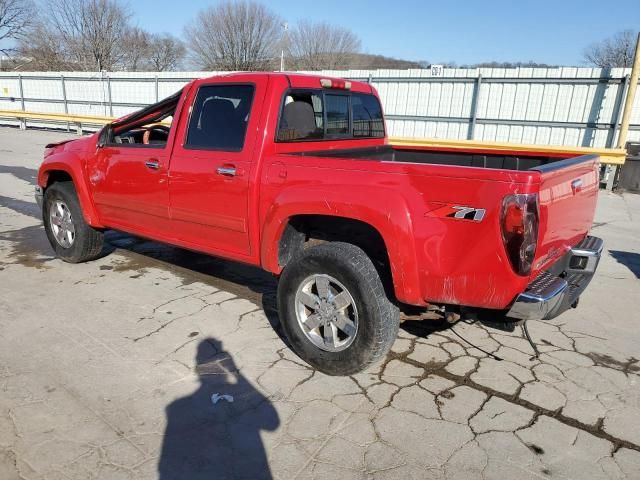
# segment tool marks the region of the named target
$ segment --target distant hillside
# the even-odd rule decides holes
[[[428,62],[420,62],[401,59],[380,55],[359,53],[357,54],[353,54],[353,58],[350,62],[349,68],[354,69],[406,69],[425,68],[428,64]]]

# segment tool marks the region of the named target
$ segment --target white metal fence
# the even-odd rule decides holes
[[[607,147],[614,144],[629,81],[630,70],[620,69],[562,68],[468,69],[444,69],[441,76],[432,76],[431,70],[371,70],[325,71],[321,73],[371,82],[379,91],[385,111],[389,135],[422,138],[444,138],[555,145]],[[171,94],[193,78],[214,75],[221,72],[173,72],[167,73],[137,72],[88,73],[82,72],[52,73],[11,73],[0,73],[0,110],[17,110],[88,115],[120,116]],[[629,140],[640,140],[640,95],[636,95]],[[9,119],[0,119],[3,124],[18,123]]]

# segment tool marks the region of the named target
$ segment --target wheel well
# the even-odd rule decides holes
[[[372,261],[378,272],[388,294],[393,293],[393,285],[389,257],[383,237],[374,227],[367,223],[349,218],[320,215],[301,215],[290,218],[279,243],[278,258],[279,264],[283,267],[293,258],[304,249],[323,242],[339,241],[355,245],[362,249]]]
[[[48,187],[54,183],[59,182],[73,181],[71,176],[67,172],[59,170],[48,171],[46,187]]]

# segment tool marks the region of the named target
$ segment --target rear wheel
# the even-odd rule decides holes
[[[387,353],[396,337],[399,325],[399,311],[388,299],[377,271],[370,259],[361,249],[351,244],[339,242],[330,242],[307,249],[288,263],[283,272],[278,287],[278,306],[284,330],[293,348],[300,357],[319,370],[330,375],[348,375],[361,371]]]
[[[78,263],[98,258],[102,251],[104,240],[102,232],[91,227],[85,222],[75,189],[71,182],[58,182],[47,188],[44,195],[43,212],[43,221],[48,239],[57,256],[63,260],[72,263]]]

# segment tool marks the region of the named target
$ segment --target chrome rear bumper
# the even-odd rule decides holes
[[[525,291],[518,296],[507,314],[508,317],[523,320],[547,320],[555,317],[576,304],[581,293],[585,290],[597,268],[603,248],[603,242],[600,238],[588,236],[571,250],[560,262],[563,267],[561,272],[549,271],[541,273],[535,280],[530,283]]]

